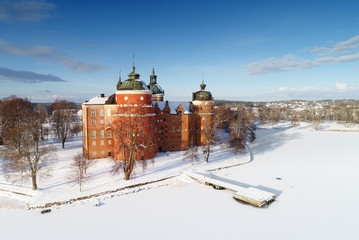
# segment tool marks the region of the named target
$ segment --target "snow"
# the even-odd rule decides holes
[[[108,99],[108,97],[105,97],[98,96],[94,97],[88,101],[82,104],[85,104],[83,105],[98,104],[105,104],[105,103]]]
[[[171,111],[170,110],[170,114],[177,114],[177,110],[180,105],[181,105],[183,109],[183,113],[186,114],[191,114],[190,110],[190,106],[191,102],[185,102],[171,101],[167,101],[168,104]],[[166,102],[160,101],[154,101],[153,104],[154,107],[157,104],[160,110],[163,111],[166,105]]]
[[[184,161],[182,152],[158,153],[154,162],[148,161],[147,169],[143,172],[140,165],[136,169],[136,177],[129,181],[123,181],[123,175],[110,175],[111,161],[107,159],[99,159],[89,170],[93,176],[92,180],[84,185],[84,191],[80,193],[77,186],[67,179],[68,168],[73,155],[81,150],[81,136],[66,144],[66,149],[60,149],[60,143],[52,143],[59,147],[58,156],[59,160],[55,167],[52,178],[46,180],[40,179],[38,184],[41,190],[31,191],[31,183],[13,184],[6,182],[0,171],[0,189],[24,193],[34,197],[31,197],[0,191],[0,225],[2,239],[20,239],[24,238],[49,239],[112,239],[116,238],[147,239],[301,239],[359,239],[356,219],[359,213],[358,201],[359,163],[358,159],[359,151],[358,145],[359,135],[358,126],[339,126],[335,123],[324,125],[320,131],[315,131],[311,126],[302,124],[298,128],[292,128],[285,124],[278,124],[275,128],[263,126],[257,131],[257,140],[250,145],[251,152],[243,152],[236,159],[230,150],[214,145],[208,165],[200,161],[191,165],[188,160]],[[243,164],[211,172],[219,178],[244,188],[255,188],[276,194],[276,201],[264,208],[259,208],[233,200],[233,192],[228,190],[216,190],[211,187],[200,184],[183,175],[189,168],[199,172],[237,164]],[[26,210],[25,203],[36,205],[98,193],[148,181],[169,177],[176,176],[167,180],[103,195],[71,204],[51,207],[51,213],[41,214],[41,209]]]
[[[144,90],[149,90],[149,88],[148,88],[146,83],[143,81],[139,79],[135,79],[135,81],[141,82],[143,89]]]

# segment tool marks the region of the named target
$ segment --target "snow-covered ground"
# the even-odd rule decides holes
[[[218,146],[214,147],[208,164],[199,162],[192,165],[183,159],[183,152],[159,153],[153,164],[150,160],[144,172],[139,164],[134,180],[124,181],[122,175],[110,175],[111,161],[107,159],[99,159],[91,168],[92,180],[84,185],[84,191],[80,193],[77,186],[67,179],[72,156],[81,150],[81,137],[68,143],[65,150],[59,149],[58,154],[59,159],[52,178],[38,181],[39,191],[31,191],[30,183],[12,185],[5,181],[2,172],[0,178],[0,189],[24,193],[31,197],[0,191],[0,232],[3,239],[35,238],[40,239],[118,239],[122,238],[143,239],[312,239],[359,239],[356,219],[359,214],[357,203],[359,195],[358,185],[359,181],[359,136],[358,127],[338,127],[334,124],[322,126],[321,130],[353,130],[353,132],[331,131],[315,131],[309,126],[303,124],[295,129],[285,124],[279,124],[274,128],[263,126],[257,132],[257,140],[250,145],[251,153],[244,153],[235,158],[231,151]],[[181,174],[190,168],[200,171],[242,163],[246,164],[213,172],[217,177],[243,187],[255,187],[277,194],[277,200],[264,208],[257,208],[233,200],[233,192],[226,190],[217,190],[197,183]],[[33,210],[26,210],[25,203],[35,206],[55,201],[61,201],[115,189],[143,182],[164,178],[170,176],[178,176],[162,182],[103,195],[69,205],[54,206],[49,214],[40,214],[41,209]]]

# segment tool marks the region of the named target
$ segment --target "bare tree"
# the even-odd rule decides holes
[[[34,112],[34,108],[31,103],[31,102],[26,99],[18,98],[15,96],[11,96],[3,101],[0,111],[2,116],[2,136],[5,140],[7,145],[11,145],[15,147],[20,151],[21,143],[24,136],[23,132],[27,127],[29,120],[33,118]]]
[[[199,158],[198,155],[198,145],[197,147],[194,143],[193,136],[190,141],[190,143],[189,148],[185,151],[183,155],[184,155],[185,158],[189,158],[192,165],[196,160],[197,162]]]
[[[65,143],[68,137],[72,135],[71,131],[78,121],[77,118],[77,106],[74,102],[63,100],[56,100],[52,105],[51,103],[50,109],[52,110],[52,114],[53,114],[51,119],[52,123],[52,129],[56,136],[57,137],[61,140],[62,144],[62,148],[66,147],[65,146]]]
[[[153,140],[154,132],[150,133],[149,135],[145,136],[146,129],[150,129],[150,131],[154,131],[154,119],[150,118],[145,118],[146,108],[142,106],[134,107],[129,106],[127,107],[120,108],[116,119],[110,126],[114,134],[116,145],[116,150],[121,160],[114,159],[114,163],[112,173],[116,173],[123,171],[125,176],[125,180],[129,180],[136,164],[136,160],[144,160],[145,158],[144,153],[151,150],[155,145]],[[144,167],[148,166],[142,161]]]
[[[241,108],[237,110],[235,118],[232,119],[229,126],[229,145],[232,149],[235,154],[236,158],[238,156],[237,155],[240,151],[245,149],[246,145],[246,141],[248,141],[253,142],[256,138],[255,132],[256,128],[256,127],[253,122],[254,118],[253,114],[252,114],[250,109]]]
[[[320,111],[316,112],[314,111],[312,115],[311,122],[312,127],[317,131],[318,129],[319,131],[319,128],[322,122],[322,115]]]
[[[291,120],[290,122],[291,126],[295,128],[299,126],[299,117],[295,111],[293,111],[295,112],[291,114]]]
[[[3,159],[3,172],[6,174],[5,177],[13,182],[24,181],[31,177],[32,183],[32,189],[37,191],[37,178],[50,176],[51,168],[56,159],[55,148],[50,145],[46,145],[41,142],[39,122],[35,114],[32,118],[28,119],[29,123],[24,126],[22,124],[21,133],[21,138],[17,139],[20,147],[5,141],[5,148],[1,155]],[[7,137],[11,137],[11,131]],[[18,134],[18,130],[14,133]]]
[[[48,128],[45,128],[44,125],[47,121],[49,116],[46,110],[42,108],[41,108],[37,110],[37,113],[38,119],[40,126],[40,137],[43,142],[48,135]]]
[[[71,171],[69,175],[69,179],[74,180],[77,185],[78,183],[80,192],[82,191],[82,187],[84,183],[88,181],[90,179],[90,175],[87,172],[88,168],[92,165],[93,161],[94,160],[90,160],[82,153],[78,153],[78,154],[74,156],[73,161],[70,166]]]

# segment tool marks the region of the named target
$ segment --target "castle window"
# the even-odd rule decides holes
[[[177,121],[175,120],[177,119],[173,118],[173,122]]]
[[[107,116],[111,116],[111,109],[107,109]]]
[[[101,140],[100,143],[101,146],[104,146],[104,140]]]
[[[167,125],[165,127],[167,130]]]
[[[128,100],[128,97],[126,96],[125,95],[124,100]]]
[[[127,129],[127,138],[129,139],[131,136],[130,130],[129,132]]]
[[[91,124],[94,125],[96,125],[96,120],[91,120]]]
[[[172,132],[175,132],[176,131],[175,127],[172,127]]]
[[[111,138],[112,136],[111,130],[108,130],[107,133],[107,137]]]
[[[96,157],[96,151],[94,151],[92,155],[94,156],[92,157]]]
[[[142,100],[143,102],[144,98],[143,95],[142,97],[141,95],[140,100]]]
[[[99,109],[99,113],[100,117],[103,117],[104,115],[104,109]]]
[[[144,138],[144,130],[141,130],[141,137]]]
[[[109,118],[107,121],[107,124],[111,124],[111,120]]]
[[[169,111],[165,111],[165,114],[169,114]]]
[[[164,118],[163,120],[165,123],[166,119],[166,118]]]
[[[155,127],[155,133],[157,133],[157,127]]]
[[[100,119],[100,124],[104,124],[104,120],[102,119]]]
[[[92,133],[92,138],[96,138],[96,130],[93,130]]]
[[[91,117],[95,117],[96,115],[96,109],[91,109]]]
[[[93,147],[97,146],[96,145],[96,141],[93,141],[92,144]]]
[[[200,110],[202,110],[202,107],[200,107]]]
[[[101,151],[101,155],[104,155],[104,151]]]
[[[182,114],[182,111],[178,111],[179,114]]]
[[[100,130],[100,138],[104,138],[104,130]]]
[[[108,140],[108,145],[111,145],[111,140]]]
[[[180,132],[182,132],[182,126],[180,126],[179,129]]]

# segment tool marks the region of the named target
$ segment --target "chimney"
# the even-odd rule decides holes
[[[103,92],[101,95],[101,98],[104,98],[105,96],[105,94]]]

